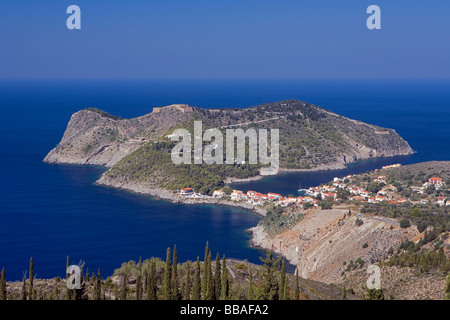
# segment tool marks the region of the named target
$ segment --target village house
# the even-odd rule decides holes
[[[364,190],[363,191],[359,191],[359,194],[363,197],[367,197],[365,198],[369,197],[370,193],[368,191]]]
[[[221,190],[215,190],[213,193],[213,198],[221,198],[226,194]]]
[[[326,185],[322,187],[322,191],[329,192],[333,192],[337,189],[333,186],[330,186]]]
[[[311,187],[305,192],[308,194],[314,197],[315,197],[319,196],[321,192],[319,188],[320,187]]]
[[[274,200],[282,198],[281,197],[281,195],[276,193],[271,193],[271,192],[266,195],[268,195],[270,200]]]
[[[184,188],[180,190],[180,194],[184,196],[190,196],[194,194],[194,192],[192,188],[187,187],[185,188]]]
[[[443,205],[445,201],[445,197],[441,196],[439,197],[438,198],[436,203],[439,205]]]
[[[237,201],[241,200],[243,192],[239,190],[233,190],[231,194],[231,199]]]
[[[437,177],[433,177],[429,179],[428,182],[430,185],[434,185],[436,189],[439,189],[443,184],[443,183],[442,179],[441,179]]]
[[[411,190],[416,193],[420,194],[424,194],[423,193],[424,188],[422,187],[415,186],[411,186]]]
[[[353,196],[348,199],[352,201],[357,201],[359,202],[364,201],[364,198],[360,196]]]
[[[327,192],[322,192],[322,199],[325,200],[333,201],[336,200],[337,195],[335,194],[337,193]]]

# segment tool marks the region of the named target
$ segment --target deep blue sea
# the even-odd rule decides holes
[[[59,142],[72,113],[87,107],[96,107],[122,117],[136,117],[152,111],[153,107],[177,103],[183,103],[201,107],[244,107],[286,99],[298,99],[315,104],[348,117],[395,129],[418,152],[411,156],[359,162],[344,170],[285,174],[239,185],[243,190],[252,189],[263,192],[272,191],[284,194],[296,194],[300,181],[303,188],[351,173],[356,173],[398,162],[405,164],[433,160],[450,160],[450,81],[433,81],[329,80],[325,81],[287,80],[84,80],[0,80],[0,268],[5,267],[8,280],[20,280],[27,269],[30,257],[34,259],[36,278],[64,276],[67,255],[73,265],[83,260],[91,271],[101,268],[103,275],[109,276],[123,261],[145,259],[155,255],[165,259],[166,247],[177,245],[179,262],[203,256],[205,244],[207,240],[212,252],[257,263],[264,252],[249,247],[250,235],[244,230],[257,224],[260,218],[249,211],[236,208],[208,205],[179,205],[128,192],[92,185],[105,169],[93,166],[52,165],[41,162],[46,154]]]

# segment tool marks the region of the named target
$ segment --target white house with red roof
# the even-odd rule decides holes
[[[243,192],[239,190],[233,190],[231,194],[231,199],[236,201],[241,200]]]
[[[430,184],[433,185],[437,188],[440,188],[443,184],[443,182],[441,178],[435,177],[433,177],[428,180],[429,185]]]
[[[195,194],[194,193],[194,192],[192,188],[187,187],[185,188],[184,188],[180,190],[180,194],[186,196]]]

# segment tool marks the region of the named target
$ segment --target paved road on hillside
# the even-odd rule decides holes
[[[373,217],[367,217],[362,214],[357,214],[357,216],[363,218],[372,219],[380,221],[391,224],[399,226],[400,224],[401,223],[395,222],[381,218]]]

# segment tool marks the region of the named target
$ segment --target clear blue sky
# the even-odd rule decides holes
[[[450,0],[273,0],[269,1],[261,0],[121,0],[42,0],[0,0],[0,78],[286,78],[450,78]],[[72,4],[80,5],[82,13],[82,30],[68,30],[66,26],[66,8]],[[372,4],[380,5],[382,13],[382,30],[368,30],[366,26],[366,8]]]

